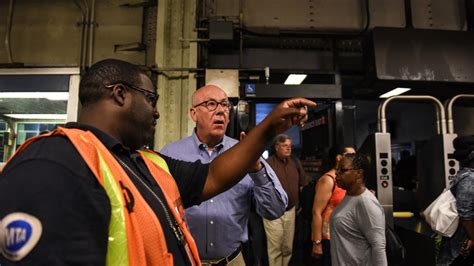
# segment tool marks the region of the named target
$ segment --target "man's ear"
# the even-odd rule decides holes
[[[190,108],[189,112],[191,119],[195,122],[197,121],[197,117],[196,110],[195,108]]]
[[[118,84],[114,86],[111,91],[111,95],[115,102],[119,104],[121,106],[125,104],[126,94],[126,90],[124,86],[120,84]]]
[[[365,172],[361,169],[357,169],[356,172],[357,178],[360,179],[364,179],[364,173],[362,172]]]

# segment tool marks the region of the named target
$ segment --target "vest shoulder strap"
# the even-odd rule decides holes
[[[142,150],[140,151],[139,151],[141,155],[147,158],[167,172],[169,175],[170,173],[170,171],[168,166],[165,160],[160,156],[154,152],[149,150]]]

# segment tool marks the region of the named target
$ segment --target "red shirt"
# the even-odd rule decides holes
[[[346,191],[339,187],[335,181],[336,176],[336,172],[334,168],[323,175],[324,176],[329,176],[334,182],[334,188],[332,192],[332,194],[329,200],[327,205],[323,211],[322,216],[323,221],[322,222],[322,239],[330,239],[330,229],[329,227],[330,217],[333,211],[342,200],[344,197],[346,193]],[[321,180],[321,178],[317,181]]]

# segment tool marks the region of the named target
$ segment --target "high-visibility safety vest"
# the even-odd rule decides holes
[[[106,192],[109,198],[111,207],[106,264],[111,265],[139,266],[146,265],[173,265],[173,255],[169,253],[161,224],[157,217],[133,183],[128,175],[114,156],[92,132],[78,129],[70,129],[61,127],[53,131],[30,139],[21,146],[16,155],[37,139],[47,136],[56,135],[64,135],[71,141]],[[183,244],[192,265],[201,265],[196,245],[184,221],[184,210],[178,188],[174,179],[170,174],[166,162],[157,154],[151,151],[139,151],[141,156],[150,172],[162,190],[167,204],[183,235]],[[129,193],[133,195],[133,207],[129,205],[131,199]],[[164,225],[168,226],[167,220]]]

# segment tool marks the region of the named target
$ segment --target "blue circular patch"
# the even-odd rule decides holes
[[[40,220],[30,214],[19,212],[11,213],[4,217],[0,222],[0,253],[7,259],[13,261],[20,261],[30,253],[36,245],[40,239],[42,234],[42,225]]]
[[[30,238],[32,233],[32,227],[27,221],[23,220],[16,220],[6,225],[6,233],[4,241],[6,251],[12,253],[16,252],[22,248],[26,244]]]

